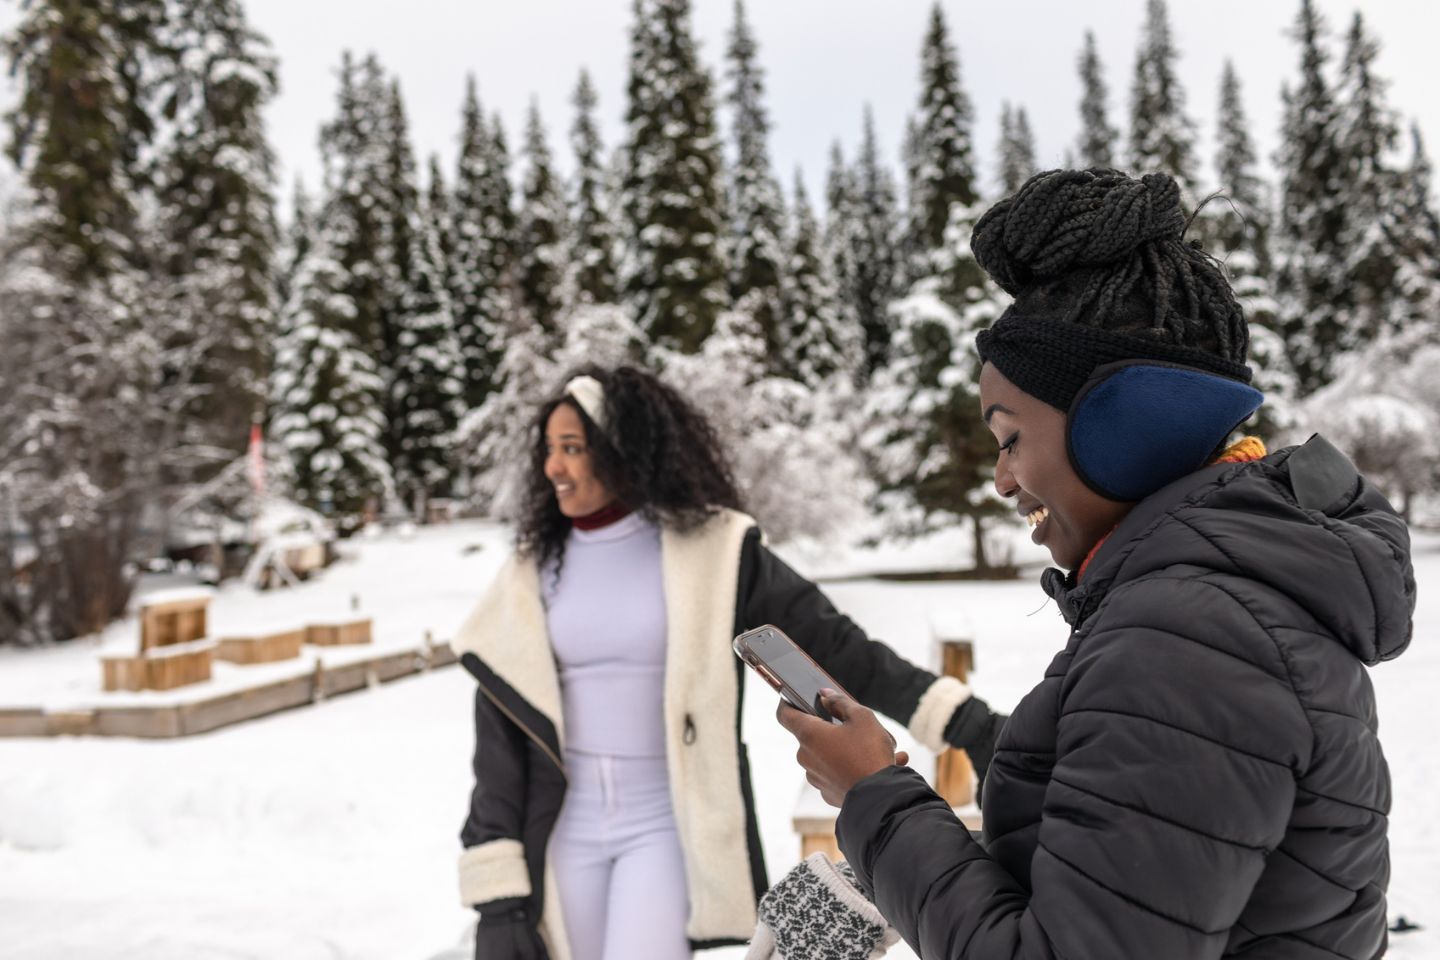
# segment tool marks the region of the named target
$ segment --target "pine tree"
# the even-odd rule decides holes
[[[1302,48],[1300,85],[1284,94],[1283,130],[1276,164],[1280,171],[1278,215],[1273,236],[1276,265],[1275,283],[1280,329],[1296,371],[1298,388],[1302,396],[1330,381],[1336,356],[1348,348],[1349,297],[1343,281],[1347,227],[1344,194],[1339,190],[1335,171],[1344,170],[1344,157],[1339,144],[1337,105],[1326,75],[1325,26],[1311,0],[1302,0],[1294,35]]]
[[[772,175],[767,144],[769,121],[763,102],[763,71],[757,60],[758,46],[746,18],[742,1],[736,0],[727,54],[731,87],[727,99],[732,109],[736,159],[730,173],[730,296],[736,303],[743,303],[760,325],[770,357],[779,359],[781,346],[781,288],[785,255],[782,242],[783,204],[779,187]]]
[[[633,249],[626,272],[626,293],[651,341],[694,352],[709,333],[725,301],[720,151],[714,125],[710,78],[700,62],[690,30],[690,0],[655,0],[652,7],[637,0],[629,103],[625,203]]]
[[[1078,61],[1078,67],[1083,90],[1080,108],[1082,127],[1077,146],[1078,164],[1085,168],[1110,168],[1114,166],[1114,145],[1119,133],[1108,122],[1108,91],[1093,32],[1086,30],[1085,44]]]
[[[353,285],[342,262],[331,253],[354,237],[357,227],[344,221],[350,212],[345,204],[333,202],[326,209],[315,242],[298,271],[291,299],[283,310],[272,384],[272,434],[289,456],[293,467],[295,497],[305,504],[335,518],[340,531],[356,530],[367,512],[392,485],[384,438],[386,426],[382,412],[383,380],[369,348],[356,336],[356,306],[347,291]]]
[[[1269,440],[1279,437],[1292,425],[1291,409],[1295,396],[1295,377],[1279,331],[1269,245],[1270,227],[1269,200],[1266,187],[1255,167],[1257,161],[1244,112],[1239,80],[1231,62],[1227,60],[1222,74],[1215,163],[1219,194],[1200,208],[1191,231],[1198,236],[1205,251],[1220,261],[1250,326],[1249,362],[1255,374],[1254,385],[1265,394],[1266,402],[1245,429]]]
[[[1131,94],[1131,120],[1129,161],[1134,175],[1163,171],[1174,177],[1186,193],[1193,193],[1196,187],[1193,151],[1194,125],[1184,112],[1185,97],[1174,68],[1179,55],[1173,41],[1164,0],[1147,0],[1147,16],[1141,45],[1137,55],[1135,76]]]
[[[603,148],[595,118],[597,97],[587,71],[582,70],[572,101],[576,109],[576,116],[571,131],[571,142],[575,160],[575,171],[572,192],[572,218],[573,224],[570,285],[579,303],[612,304],[618,298],[619,282],[617,255],[618,238],[603,159]]]
[[[368,350],[377,367],[381,366],[386,336],[381,326],[386,297],[387,224],[383,205],[376,202],[375,194],[385,181],[384,169],[389,146],[383,136],[390,97],[382,68],[373,53],[357,66],[348,51],[342,54],[336,117],[322,128],[321,144],[327,179],[326,206],[338,209],[329,219],[331,226],[330,253],[339,264],[353,308],[349,315],[355,343]]]
[[[459,413],[460,373],[448,295],[441,282],[439,240],[421,207],[418,179],[399,83],[393,81],[389,89],[387,118],[383,128],[387,145],[384,182],[376,193],[386,228],[385,295],[381,323],[384,344],[379,372],[384,383],[385,450],[399,498],[423,515],[423,503],[433,496],[448,494],[451,480],[450,447]]]
[[[1345,280],[1354,305],[1346,341],[1351,349],[1399,330],[1408,311],[1402,297],[1397,296],[1396,282],[1405,254],[1396,239],[1406,226],[1393,220],[1402,208],[1403,174],[1394,160],[1399,134],[1398,120],[1385,101],[1385,84],[1373,71],[1380,47],[1367,31],[1358,10],[1348,31],[1337,96],[1341,111],[1338,118],[1339,146],[1346,165],[1342,188],[1347,222],[1343,245],[1347,255]]]
[[[909,245],[921,261],[909,265],[908,276],[913,278],[931,274],[926,258],[943,246],[953,204],[968,206],[978,199],[972,154],[973,108],[961,85],[959,64],[938,2],[933,6],[921,57],[921,95],[914,128],[908,223]]]
[[[448,296],[453,284],[454,230],[453,202],[445,182],[438,154],[431,153],[428,164],[427,187],[423,211],[434,234],[439,252],[438,270],[441,282]]]
[[[563,306],[563,286],[568,245],[568,218],[562,186],[554,171],[537,104],[532,101],[528,116],[524,152],[526,167],[516,230],[516,280],[524,307],[543,329],[553,333]]]
[[[299,266],[313,243],[316,213],[313,202],[301,178],[297,175],[291,201],[291,215],[290,222],[281,234],[281,242],[276,255],[277,263],[275,274],[276,303],[282,308],[289,299]]]
[[[36,550],[21,597],[9,575],[0,584],[0,643],[62,640],[98,630],[123,610],[130,594],[142,515],[159,500],[183,460],[199,451],[186,442],[183,411],[196,401],[192,357],[172,349],[176,326],[148,269],[156,246],[139,212],[149,182],[143,160],[155,130],[143,92],[149,78],[141,69],[158,55],[162,7],[156,2],[117,3],[112,0],[31,0],[3,41],[18,96],[7,117],[9,155],[17,167],[19,187],[0,259],[0,342],[6,344],[0,374],[0,444],[7,452],[0,473],[6,497],[4,524],[6,547],[18,529]],[[9,551],[0,561],[0,576],[14,566]]]
[[[245,449],[252,420],[263,409],[269,349],[277,309],[271,272],[277,239],[274,206],[274,157],[264,133],[262,110],[277,91],[277,64],[265,39],[251,29],[237,0],[170,0],[157,85],[168,132],[153,164],[157,217],[164,235],[159,265],[172,284],[174,309],[183,316],[184,335],[200,344],[208,389],[193,414],[210,446],[236,457]]]
[[[896,289],[899,265],[895,253],[895,239],[899,233],[894,182],[890,172],[880,159],[872,115],[868,106],[865,110],[862,146],[851,179],[853,228],[850,232],[849,265],[851,272],[849,296],[864,338],[866,361],[864,371],[867,376],[885,362],[892,328],[888,307]]]
[[[866,393],[862,447],[880,491],[874,504],[894,534],[913,536],[962,521],[970,521],[976,570],[990,569],[993,561],[987,549],[986,524],[1007,512],[1006,505],[992,496],[993,442],[976,412],[979,367],[970,346],[975,333],[999,316],[1002,298],[980,269],[970,250],[970,235],[981,212],[979,203],[955,209],[936,274],[918,281],[890,307],[896,327],[887,361],[875,374]]]
[[[1397,198],[1398,210],[1394,220],[1399,225],[1396,241],[1405,254],[1395,284],[1397,294],[1402,302],[1400,321],[1409,330],[1427,330],[1432,338],[1436,332],[1435,318],[1440,315],[1440,220],[1436,214],[1431,195],[1432,170],[1418,125],[1412,123],[1410,130],[1411,154],[1403,188]]]
[[[998,165],[1000,172],[1001,186],[1003,195],[1013,194],[1027,180],[1037,172],[1033,136],[1023,107],[1016,108],[1013,112],[1009,103],[1005,102],[1002,107],[1001,130]]]
[[[164,10],[160,0],[34,0],[4,42],[11,74],[20,83],[20,99],[6,117],[9,129],[8,152],[34,197],[34,208],[47,212],[24,226],[31,236],[62,256],[64,272],[77,281],[106,276],[145,257],[137,247],[137,197],[145,181],[138,157],[153,135],[154,123],[147,111],[137,59],[156,48],[156,29]]]
[[[804,188],[803,178],[797,169],[794,189],[793,218],[784,273],[781,341],[783,374],[816,389],[838,375],[850,380],[859,366],[861,346],[857,330],[847,322],[840,305],[840,295],[822,251],[818,228]]]
[[[454,323],[464,368],[464,405],[475,410],[494,387],[496,374],[503,352],[502,332],[508,300],[505,284],[511,281],[505,272],[509,262],[510,222],[508,183],[503,145],[493,142],[498,129],[487,124],[472,75],[468,80],[462,114],[461,148],[452,209],[454,220],[451,299]]]

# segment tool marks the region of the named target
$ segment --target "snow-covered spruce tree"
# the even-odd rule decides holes
[[[1294,33],[1301,50],[1299,85],[1284,94],[1282,138],[1275,160],[1280,172],[1278,214],[1272,234],[1279,327],[1295,370],[1301,396],[1331,381],[1336,357],[1348,349],[1353,339],[1350,332],[1351,300],[1344,282],[1347,228],[1346,197],[1335,171],[1344,170],[1344,155],[1340,147],[1338,108],[1326,74],[1325,25],[1312,0],[1303,0]]]
[[[357,227],[347,222],[349,206],[332,200],[322,215],[314,243],[299,267],[290,300],[283,309],[271,388],[271,434],[291,459],[295,499],[334,519],[341,532],[358,529],[368,509],[378,505],[394,488],[385,442],[386,423],[381,409],[385,385],[371,350],[356,333],[356,306],[347,290],[353,287],[343,263],[332,252],[344,248]]]
[[[865,346],[864,377],[868,376],[886,361],[893,324],[888,309],[898,283],[899,265],[895,250],[900,231],[894,181],[890,171],[881,160],[871,112],[867,105],[864,114],[863,138],[860,153],[850,177],[852,229],[848,231],[850,280],[849,299],[863,334]]]
[[[435,236],[439,252],[438,270],[440,279],[447,293],[447,300],[452,287],[452,264],[454,253],[454,234],[453,201],[445,181],[438,154],[432,153],[428,160],[427,183],[422,212]]]
[[[465,370],[465,404],[468,409],[477,409],[493,386],[503,351],[502,333],[510,307],[511,259],[514,225],[508,177],[508,158],[498,120],[494,126],[487,122],[477,95],[473,77],[468,78],[462,114],[461,150],[454,192],[453,216],[454,220],[451,299],[456,331]]]
[[[862,347],[858,331],[846,318],[841,308],[839,293],[822,250],[817,224],[806,194],[803,178],[797,169],[794,191],[792,224],[789,233],[782,285],[783,323],[780,340],[780,372],[816,390],[824,389],[834,380],[851,383],[861,362]]]
[[[977,199],[972,143],[973,107],[961,84],[959,61],[938,2],[933,5],[921,53],[920,100],[913,121],[908,191],[907,246],[913,259],[905,265],[905,277],[910,280],[933,274],[931,255],[943,247],[953,205],[972,205]],[[873,139],[867,115],[867,144]]]
[[[1128,160],[1133,173],[1137,176],[1153,172],[1163,172],[1175,177],[1185,195],[1193,196],[1197,187],[1194,152],[1195,126],[1184,112],[1185,96],[1175,69],[1179,54],[1174,44],[1164,0],[1147,0],[1147,15],[1137,59],[1131,95],[1130,128]]]
[[[627,108],[625,199],[630,249],[625,272],[625,294],[652,342],[694,352],[708,335],[726,300],[721,155],[714,122],[710,77],[699,59],[691,32],[689,0],[636,1],[636,28],[632,38],[630,101]]]
[[[555,345],[553,338],[520,309],[512,313],[509,326],[501,331],[504,350],[494,377],[494,385],[481,405],[466,413],[459,424],[458,441],[470,471],[470,497],[472,505],[492,517],[514,517],[523,471],[530,469],[530,431],[538,405],[553,386],[557,374],[550,359]]]
[[[523,153],[525,168],[516,228],[515,269],[522,302],[533,318],[547,331],[553,332],[564,305],[563,289],[569,240],[568,214],[561,181],[555,173],[537,103],[532,101],[528,114]]]
[[[279,244],[275,255],[276,265],[274,269],[275,302],[281,309],[289,299],[300,263],[308,252],[313,241],[316,216],[315,205],[301,178],[297,176],[291,200],[289,221],[281,231]],[[271,332],[278,337],[278,316],[277,327]]]
[[[1083,91],[1080,107],[1082,127],[1077,144],[1077,163],[1084,168],[1112,168],[1115,163],[1114,146],[1119,132],[1108,122],[1108,90],[1093,31],[1086,30],[1085,43],[1078,60],[1078,69]]]
[[[386,288],[387,235],[386,208],[375,198],[385,181],[384,171],[389,147],[384,136],[390,99],[382,68],[373,54],[357,65],[347,50],[342,55],[336,116],[321,129],[321,150],[326,172],[325,216],[329,224],[329,254],[340,264],[344,290],[353,305],[349,316],[355,343],[369,354],[379,367],[383,354],[381,320],[388,295]]]
[[[1401,329],[1408,315],[1407,305],[1397,283],[1406,253],[1399,239],[1407,225],[1394,221],[1403,208],[1404,172],[1397,155],[1400,123],[1385,99],[1385,82],[1373,72],[1379,50],[1378,44],[1366,29],[1361,14],[1356,11],[1347,35],[1336,98],[1340,105],[1339,140],[1345,167],[1342,189],[1345,195],[1346,233],[1342,241],[1346,256],[1346,284],[1353,303],[1349,341],[1353,347]]]
[[[595,117],[598,100],[587,71],[582,70],[572,100],[576,113],[571,130],[571,142],[575,165],[571,195],[571,216],[573,227],[569,260],[570,272],[567,284],[576,303],[612,304],[619,295],[618,236],[611,194],[603,159],[604,151]]]
[[[1398,212],[1393,219],[1397,226],[1397,242],[1404,254],[1396,281],[1397,294],[1403,301],[1404,316],[1401,321],[1406,328],[1428,328],[1437,333],[1435,319],[1440,313],[1440,220],[1436,214],[1431,195],[1432,170],[1418,126],[1413,123],[1410,130],[1411,154],[1401,192],[1397,198]]]
[[[987,521],[1008,514],[1008,507],[993,495],[993,440],[977,415],[979,370],[972,346],[974,334],[997,318],[1007,298],[993,287],[970,253],[970,236],[983,205],[956,206],[936,274],[917,282],[890,307],[897,323],[889,360],[873,377],[865,405],[865,429],[860,442],[879,489],[873,503],[890,533],[909,537],[967,520],[971,524],[974,568],[988,570],[994,561],[987,547]]]
[[[857,361],[852,375],[856,383],[867,373],[865,335],[860,324],[854,296],[857,278],[854,260],[856,234],[859,228],[853,174],[845,162],[840,142],[832,144],[825,185],[825,219],[821,241],[823,259],[829,270],[837,291],[838,321],[848,337],[857,345]]]
[[[1256,168],[1257,161],[1244,112],[1239,81],[1231,63],[1227,61],[1222,75],[1215,158],[1218,194],[1202,206],[1189,230],[1205,252],[1219,261],[1246,315],[1251,333],[1249,362],[1255,373],[1254,385],[1264,393],[1267,401],[1245,429],[1273,442],[1281,438],[1293,423],[1292,407],[1296,389],[1294,373],[1279,333],[1269,248],[1270,209],[1267,189]]]
[[[733,24],[726,53],[730,86],[726,98],[731,109],[735,159],[730,169],[729,198],[730,227],[728,243],[729,289],[733,302],[740,303],[757,319],[765,338],[768,357],[778,364],[783,343],[781,293],[785,255],[782,238],[784,211],[779,185],[772,174],[767,143],[770,122],[764,104],[764,72],[757,59],[758,45],[746,19],[742,0],[735,0]]]
[[[192,414],[204,441],[217,452],[217,462],[197,470],[196,479],[214,472],[244,451],[253,419],[263,411],[270,343],[277,309],[272,272],[277,241],[274,158],[263,128],[262,111],[277,92],[277,64],[266,40],[249,27],[239,0],[167,0],[155,89],[164,123],[153,166],[153,185],[162,249],[157,252],[160,269],[170,282],[171,307],[179,316],[182,335],[201,344],[202,378],[208,388]]]
[[[384,185],[376,194],[384,209],[386,246],[385,291],[381,325],[384,341],[380,371],[385,389],[384,412],[386,453],[400,502],[423,516],[424,501],[449,493],[452,479],[451,449],[463,384],[448,295],[441,281],[439,240],[421,205],[417,171],[398,82],[391,82],[385,128],[387,144]]]
[[[145,271],[155,248],[137,213],[148,181],[141,160],[154,129],[142,93],[147,78],[140,68],[155,56],[162,8],[158,4],[39,0],[26,4],[2,43],[18,95],[6,117],[8,154],[18,170],[16,201],[0,258],[0,341],[5,344],[0,396],[0,486],[7,548],[24,536],[35,548],[22,598],[10,576],[0,583],[0,643],[61,640],[98,630],[125,608],[132,585],[126,565],[138,550],[141,517],[194,450],[182,437],[183,411],[196,400],[194,357],[171,349],[175,329],[157,285]],[[14,570],[13,554],[0,561]]]
[[[677,388],[709,418],[731,456],[739,489],[743,490],[747,509],[759,520],[770,539],[780,542],[797,537],[825,537],[845,528],[859,516],[867,486],[845,423],[831,412],[823,397],[799,382],[770,372],[761,329],[746,312],[735,310],[722,312],[714,330],[697,355],[660,348],[655,356],[663,378]]]
[[[1012,194],[1027,180],[1036,173],[1035,152],[1033,136],[1023,107],[1017,107],[1012,111],[1010,104],[1006,101],[1002,107],[1001,130],[997,164],[1000,174],[1001,190],[1003,195]]]

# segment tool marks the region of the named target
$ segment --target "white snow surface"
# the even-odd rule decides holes
[[[97,960],[427,960],[440,954],[460,960],[471,914],[459,905],[455,872],[459,828],[469,802],[473,681],[456,666],[195,737],[155,741],[103,738],[0,739],[0,955],[32,960],[85,957]],[[375,620],[376,646],[414,646],[427,630],[447,639],[508,552],[506,530],[492,524],[469,522],[346,542],[347,558],[309,584],[264,594],[231,585],[219,590],[211,612],[215,626],[347,617],[352,593]],[[1391,957],[1421,958],[1440,951],[1440,829],[1435,818],[1440,756],[1430,741],[1440,715],[1432,692],[1440,683],[1440,652],[1430,641],[1440,623],[1440,602],[1423,587],[1440,579],[1440,535],[1418,534],[1415,553],[1420,592],[1414,643],[1402,663],[1374,669],[1383,741],[1393,776],[1391,913],[1424,925],[1424,931],[1392,936]],[[1064,625],[1031,576],[1013,583],[898,583],[859,578],[824,584],[831,598],[862,625],[916,661],[933,664],[931,624],[968,623],[976,634],[976,692],[1006,710],[1034,685],[1067,636]],[[754,769],[762,835],[772,879],[799,859],[790,819],[803,782],[790,738],[773,722],[774,695],[761,684],[748,685],[744,727]],[[0,706],[98,702],[98,645],[84,640],[63,648],[0,656]],[[906,553],[935,554],[940,542],[965,543],[960,536],[910,548],[890,543],[874,551],[791,549],[786,556],[803,572],[837,575],[925,565]],[[282,665],[239,667],[220,663],[213,686],[229,686]],[[109,629],[97,644],[106,651],[137,644],[132,619]],[[931,758],[892,724],[919,769],[931,772]],[[738,960],[743,949],[701,953],[716,960]],[[890,957],[914,957],[902,944]]]

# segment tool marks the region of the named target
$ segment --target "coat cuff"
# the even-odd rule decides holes
[[[954,677],[943,676],[936,679],[921,696],[907,726],[908,730],[915,739],[931,751],[938,753],[946,748],[945,731],[956,709],[972,697],[968,686]]]
[[[459,858],[459,879],[462,905],[471,906],[502,898],[522,898],[531,896],[532,889],[523,846],[520,841],[512,839],[496,839],[466,849]]]

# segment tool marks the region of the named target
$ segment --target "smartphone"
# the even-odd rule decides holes
[[[843,694],[844,690],[779,628],[772,625],[765,625],[741,634],[734,639],[732,646],[737,656],[751,667],[793,706],[821,719],[837,724],[841,722],[824,709],[819,692],[826,687]]]

